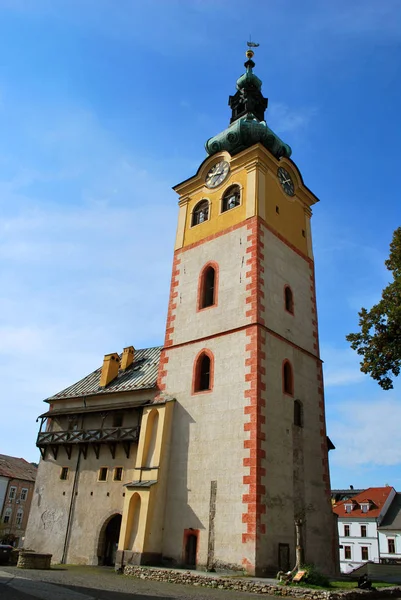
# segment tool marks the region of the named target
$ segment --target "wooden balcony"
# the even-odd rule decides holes
[[[77,446],[85,459],[87,455],[88,447],[92,447],[97,458],[99,459],[100,445],[107,444],[114,460],[117,443],[121,443],[128,459],[131,443],[137,443],[139,438],[140,426],[133,427],[119,427],[96,429],[91,429],[39,432],[36,444],[39,447],[42,457],[45,458],[47,449],[50,448],[56,460],[60,446],[64,448],[67,454],[68,458],[71,458],[72,449]]]

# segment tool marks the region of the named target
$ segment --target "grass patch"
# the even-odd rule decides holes
[[[357,581],[353,580],[348,581],[330,581],[330,587],[340,589],[350,589],[357,588]],[[390,587],[398,584],[379,581],[372,581],[372,586],[376,588]]]
[[[281,585],[286,585],[290,587],[298,587],[321,590],[333,590],[337,589],[339,590],[344,589],[342,590],[357,589],[357,581],[352,580],[348,581],[330,580],[327,585],[323,585],[309,584],[306,582],[302,582],[296,583],[292,582],[288,584],[283,583],[285,582],[280,582]],[[391,587],[399,584],[377,581],[372,581],[372,586],[375,588],[380,588]]]

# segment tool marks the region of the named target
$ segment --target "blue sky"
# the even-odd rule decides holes
[[[293,157],[309,186],[322,201],[314,208],[313,229],[316,266],[321,352],[324,360],[328,431],[337,449],[331,453],[332,487],[365,487],[389,483],[401,492],[400,383],[387,393],[359,371],[357,356],[349,349],[344,336],[357,328],[357,310],[377,301],[388,277],[384,264],[393,230],[401,224],[399,180],[401,125],[401,3],[396,0],[362,0],[326,2],[319,0],[268,0],[245,4],[236,0],[118,0],[0,0],[0,302],[1,452],[37,461],[35,418],[45,408],[41,401],[99,366],[104,354],[134,343],[136,348],[163,343],[177,211],[176,196],[170,187],[193,174],[205,155],[203,142],[226,127],[229,119],[228,96],[235,91],[235,80],[243,71],[245,42],[250,36],[261,44],[256,53],[256,72],[263,81],[263,92],[269,99],[267,122],[293,149]]]

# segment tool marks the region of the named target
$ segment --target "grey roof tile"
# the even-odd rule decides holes
[[[20,479],[26,481],[35,481],[38,468],[24,459],[0,454],[0,475],[6,477],[14,479]]]
[[[393,500],[378,529],[380,530],[384,529],[393,530],[401,530],[401,493],[396,493],[396,494]]]
[[[156,388],[159,364],[162,347],[155,347],[135,350],[134,363],[124,371],[120,371],[117,377],[104,388],[100,388],[99,385],[102,367],[100,367],[93,372],[76,383],[70,386],[58,393],[46,399],[47,402],[51,402],[61,399],[74,398],[100,394],[100,395],[120,392],[124,392]]]
[[[134,481],[124,484],[125,487],[138,487],[147,488],[152,486],[157,483],[157,480],[148,480],[144,481],[138,480],[134,480]]]

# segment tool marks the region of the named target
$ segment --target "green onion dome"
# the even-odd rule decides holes
[[[222,132],[208,140],[205,145],[206,150],[209,155],[225,150],[229,152],[232,156],[259,142],[277,158],[285,157],[289,158],[292,152],[291,147],[282,141],[267,125],[265,121],[258,121],[251,112],[246,115],[236,120],[226,129]]]
[[[209,155],[225,150],[234,155],[259,142],[277,158],[290,157],[292,152],[290,146],[284,143],[267,125],[264,117],[268,102],[261,92],[262,82],[253,72],[254,63],[252,59],[254,52],[249,48],[246,53],[248,59],[245,63],[246,72],[240,76],[236,83],[237,90],[234,96],[229,96],[229,103],[232,113],[229,127],[206,142],[205,147]],[[256,47],[259,45],[249,42],[247,46]]]

